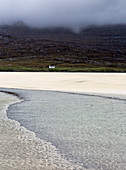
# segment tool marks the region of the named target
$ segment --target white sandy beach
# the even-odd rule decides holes
[[[94,93],[100,93],[121,94],[126,94],[126,73],[21,73],[23,72],[17,73],[18,72],[11,73],[1,72],[0,75],[0,87],[9,88],[31,89],[48,90],[65,91],[89,93],[89,92]]]
[[[126,74],[110,73],[8,73],[4,72],[0,74],[0,88],[10,88],[29,89],[50,90],[75,92],[90,93],[117,94],[126,95]],[[22,169],[26,170],[27,169],[57,169],[61,170],[66,168],[64,167],[59,167],[58,163],[54,161],[51,162],[47,157],[45,149],[42,145],[43,145],[39,140],[36,144],[33,140],[27,138],[27,141],[23,134],[25,132],[18,133],[17,130],[12,128],[12,121],[8,122],[8,119],[4,120],[3,115],[8,104],[15,102],[15,98],[11,100],[6,94],[0,93],[0,135],[1,133],[0,140],[0,170],[6,170]],[[46,160],[46,162],[43,161]]]

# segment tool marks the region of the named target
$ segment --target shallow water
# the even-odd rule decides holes
[[[35,132],[36,136],[48,142],[55,146],[62,156],[64,156],[70,161],[74,164],[80,164],[83,168],[92,169],[99,169],[114,170],[119,169],[123,170],[126,169],[126,142],[126,100],[121,100],[106,98],[94,96],[90,96],[74,94],[43,91],[21,90],[12,90],[19,94],[24,98],[24,102],[15,104],[10,106],[7,113],[9,118],[19,121],[21,125],[25,127],[29,130]]]
[[[18,123],[17,121],[13,120],[7,118],[6,111],[9,105],[15,103],[20,102],[20,101],[16,96],[4,93],[0,93],[0,170],[30,170],[67,170],[67,169],[71,170],[76,169],[80,169],[77,165],[73,165],[65,159],[59,154],[54,146],[49,143],[38,138],[37,138],[33,132],[29,131]]]

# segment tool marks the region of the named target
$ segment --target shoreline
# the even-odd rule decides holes
[[[68,169],[72,170],[75,168],[79,170],[79,166],[77,165],[73,165],[60,155],[59,151],[50,143],[40,139],[36,137],[35,133],[26,129],[25,127],[21,126],[20,127],[20,123],[14,120],[8,118],[7,113],[7,111],[10,105],[17,103],[22,101],[16,93],[9,92],[5,91],[1,92],[0,93],[0,135],[1,133],[0,140],[0,168],[5,169],[11,169],[9,170],[18,169],[20,170],[25,169],[41,169],[50,170],[54,169],[61,170],[66,170]]]
[[[91,95],[95,95],[101,97],[106,97],[111,96],[109,97],[123,96],[122,100],[126,100],[126,74],[122,73],[113,73],[115,74],[107,73],[0,73],[0,90],[5,90],[5,92],[10,91],[8,95],[12,95],[14,89],[18,89],[52,91],[56,92],[65,93],[82,94],[90,96]],[[0,141],[1,149],[3,145],[3,150],[0,150],[5,152],[0,160],[0,166],[4,169],[14,169],[13,167],[20,169],[28,169],[27,167],[25,168],[23,167],[28,166],[32,169],[36,169],[43,168],[46,170],[53,169],[53,168],[59,170],[63,169],[63,170],[67,169],[61,159],[60,159],[62,163],[62,167],[58,167],[58,161],[55,166],[55,159],[54,162],[54,166],[50,160],[52,159],[47,160],[45,164],[43,163],[43,159],[47,158],[46,152],[40,156],[39,153],[44,151],[40,140],[36,141],[35,139],[31,138],[31,136],[36,138],[31,131],[30,135],[28,130],[26,133],[30,136],[26,138],[23,128],[24,127],[20,127],[20,135],[15,128],[14,130],[10,125],[7,127],[6,121],[3,127],[2,126],[3,124],[0,125],[0,130],[2,127],[2,131],[0,133],[4,135],[4,142],[1,135]],[[13,155],[13,161],[11,158],[12,155],[11,150],[17,154]],[[14,134],[15,131],[16,136],[12,135],[11,141],[10,138],[10,134]],[[34,154],[36,155],[31,155],[31,150],[34,149]],[[41,159],[36,159],[36,156]],[[16,121],[10,120],[14,123]],[[104,96],[100,96],[101,93]],[[9,158],[6,158],[8,154]],[[16,97],[21,97],[17,95]],[[22,158],[19,156],[22,155]],[[36,168],[36,164],[38,167]],[[6,132],[3,131],[6,130]],[[0,121],[1,123],[1,118]],[[26,152],[27,149],[27,154]],[[49,155],[50,157],[50,152]]]
[[[27,141],[28,138],[26,138],[24,131],[24,128],[23,131],[20,132],[24,132],[23,133],[24,134],[20,133],[21,135],[21,137],[18,137],[18,146],[17,150],[20,151],[19,147],[20,149],[20,147],[22,148],[21,144],[22,145],[23,143],[23,148],[25,145],[25,149],[23,155],[25,154],[27,160],[27,154],[28,156],[30,151],[31,152],[35,147],[36,149],[36,145],[35,146],[32,142],[33,140],[36,141],[36,140],[30,138],[30,142],[29,140]],[[32,161],[33,163],[36,162],[34,165],[32,164],[33,165],[29,165],[29,162],[27,162],[26,163],[23,159],[24,163],[22,163],[28,166],[28,167],[31,166],[34,166],[34,168],[32,168],[30,167],[31,169],[35,169],[36,166],[36,163],[38,165],[38,161],[40,160],[37,160],[37,163],[36,161],[35,155],[34,157],[32,156],[34,159],[34,160],[32,159]],[[41,149],[39,145],[37,148],[38,148],[37,152],[41,153],[43,156],[43,152],[41,152]],[[49,161],[45,162],[47,163],[47,168],[46,166],[42,169],[49,169],[48,166],[50,163],[48,164],[47,162]],[[73,169],[71,168],[62,168],[62,169],[66,170],[64,169]],[[58,169],[61,170],[61,168],[55,168],[57,167],[53,168],[54,169]],[[7,134],[6,133],[7,137],[6,138],[11,137]],[[31,134],[32,137],[35,137],[34,134]],[[35,149],[34,154],[36,154],[36,150]],[[44,156],[47,158],[48,156],[48,155]],[[14,163],[15,162],[16,158],[15,160],[13,158]],[[18,91],[17,89],[17,94],[20,90]],[[29,132],[27,133],[28,135],[29,137]],[[29,148],[30,146],[30,150],[26,148]],[[23,92],[19,93],[19,94],[23,94],[21,93]],[[18,155],[17,153],[14,155]],[[38,167],[36,169],[40,169]],[[15,144],[14,140],[13,143]],[[16,90],[13,91],[16,92]],[[27,94],[27,93],[25,90],[26,94]],[[19,154],[22,155],[22,154],[23,153]],[[29,155],[28,157],[28,159],[29,159]],[[5,143],[4,145],[6,146]],[[50,169],[51,170],[52,166]],[[11,127],[10,129],[12,129]],[[38,146],[38,142],[37,144]],[[11,150],[10,148],[9,150]],[[21,128],[22,130],[22,127]],[[11,143],[12,145],[12,142]],[[39,144],[40,145],[40,142]],[[42,144],[41,145],[42,147]],[[50,153],[49,155],[50,156]],[[19,159],[19,156],[18,157]],[[31,159],[29,160],[30,161]],[[64,165],[65,167],[65,164]]]
[[[112,94],[108,93],[96,93],[92,92],[86,93],[88,92],[82,93],[84,92],[64,91],[48,90],[43,90],[31,89],[27,89],[11,88],[0,88],[0,93],[3,93],[13,95],[17,97],[21,100],[24,100],[24,98],[16,92],[14,91],[22,90],[39,91],[47,92],[58,93],[64,93],[72,95],[79,95],[91,97],[97,97],[109,99],[119,100],[126,101],[126,94],[116,94],[110,93]]]

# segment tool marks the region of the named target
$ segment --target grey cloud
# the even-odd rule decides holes
[[[13,23],[17,21],[22,21],[27,24],[34,27],[62,26],[67,27],[78,29],[82,27],[83,27],[94,24],[100,25],[105,24],[122,24],[120,23],[126,24],[126,0],[61,0],[63,1],[57,0],[0,0],[0,24],[8,24]]]

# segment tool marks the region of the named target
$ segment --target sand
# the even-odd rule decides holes
[[[12,73],[1,72],[0,75],[0,87],[9,88],[31,89],[48,90],[65,91],[89,93],[93,93],[120,94],[126,94],[126,73],[25,73],[19,72],[21,73],[16,72]]]
[[[47,90],[64,91],[72,92],[91,93],[98,93],[120,95],[126,95],[126,74],[122,73],[92,73],[21,73],[15,73],[17,72],[12,73],[0,72],[0,88],[8,88],[31,89]],[[18,169],[18,170],[23,169],[25,170],[30,169],[45,169],[43,170],[50,169],[66,169],[64,165],[65,163],[69,167],[69,163],[65,162],[65,160],[61,160],[59,165],[58,161],[57,155],[53,157],[57,159],[52,159],[50,152],[50,147],[47,152],[44,142],[43,144],[40,140],[32,139],[29,137],[32,136],[33,138],[34,135],[27,132],[28,135],[26,135],[20,126],[20,133],[16,129],[13,121],[9,120],[6,116],[6,110],[9,104],[16,102],[17,98],[13,96],[13,99],[9,98],[7,94],[0,93],[0,152],[0,170],[7,170],[7,169],[11,170]]]

